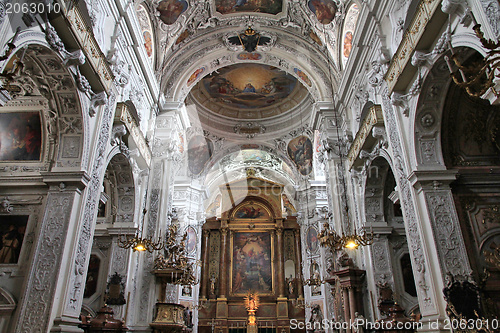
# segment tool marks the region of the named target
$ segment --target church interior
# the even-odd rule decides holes
[[[499,332],[500,299],[500,0],[0,0],[0,332],[278,333],[311,332]]]

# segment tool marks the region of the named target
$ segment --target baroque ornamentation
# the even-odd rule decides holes
[[[393,130],[388,132],[389,140],[394,156],[394,176],[396,178],[401,197],[401,202],[404,208],[405,221],[408,241],[417,290],[421,310],[424,314],[429,311],[433,311],[435,307],[428,283],[428,275],[427,262],[423,250],[423,246],[415,210],[411,193],[411,185],[407,179],[403,160],[402,145],[400,140],[398,131]],[[392,106],[387,94],[384,94],[383,104],[384,106],[385,119],[389,128],[398,128]]]

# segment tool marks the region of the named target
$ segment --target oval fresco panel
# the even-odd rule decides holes
[[[323,24],[330,24],[335,17],[337,11],[337,7],[336,3],[332,0],[309,0],[308,5],[309,9],[314,13],[319,22]]]
[[[144,41],[144,47],[146,51],[147,55],[149,59],[154,59],[155,50],[154,46],[153,35],[153,31],[150,19],[146,9],[143,5],[139,5],[136,11],[137,16],[139,21],[139,25],[140,25]]]
[[[297,79],[276,67],[258,64],[236,64],[230,66],[224,67],[202,79],[203,87],[210,98],[216,100],[225,107],[241,109],[256,109],[275,105],[287,98],[297,85]]]
[[[290,158],[295,164],[299,171],[303,175],[307,175],[311,172],[312,168],[313,156],[313,148],[311,140],[306,136],[300,136],[293,139],[289,142],[287,151]]]
[[[195,175],[199,175],[203,170],[213,153],[213,145],[211,141],[200,135],[192,137],[188,144],[188,167],[191,173]]]
[[[185,0],[162,0],[158,5],[157,9],[160,14],[159,18],[163,22],[168,25],[175,23],[178,18],[182,13],[186,11],[188,4]]]
[[[260,0],[215,0],[215,4],[216,10],[220,13],[224,14],[228,14],[240,12],[254,12],[270,14],[276,14],[282,11],[283,0],[268,0],[264,1]]]
[[[205,69],[205,67],[200,67],[192,73],[187,82],[187,86],[189,86],[193,84],[198,78],[198,77],[204,73]]]
[[[317,230],[313,227],[309,227],[308,231],[307,232],[307,236],[306,240],[307,248],[309,252],[314,253],[317,251],[318,247],[318,235]]]
[[[342,53],[344,62],[345,63],[351,52],[352,48],[352,42],[353,36],[356,26],[357,19],[359,14],[359,10],[357,5],[353,4],[349,9],[347,13],[344,25]]]
[[[186,250],[187,253],[190,254],[194,252],[196,248],[196,243],[197,237],[196,232],[193,227],[188,227],[187,231]]]
[[[299,76],[301,80],[309,86],[312,86],[312,84],[308,76],[301,70],[297,68],[294,68],[294,72]]]

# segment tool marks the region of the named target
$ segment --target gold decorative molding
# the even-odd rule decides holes
[[[115,115],[115,119],[123,123],[126,127],[132,139],[140,154],[143,158],[148,167],[150,166],[152,155],[151,151],[139,127],[138,123],[132,114],[128,106],[124,103],[117,103],[116,111]],[[129,149],[134,149],[133,145],[129,142]]]
[[[404,91],[412,79],[417,69],[409,64],[414,51],[417,49],[428,49],[433,43],[438,32],[446,21],[446,15],[438,9],[441,2],[440,0],[421,0],[418,6],[414,16],[410,24],[404,33],[402,40],[397,50],[392,59],[388,70],[385,76],[390,95],[394,90]]]
[[[364,119],[357,133],[353,143],[351,146],[347,156],[347,160],[349,168],[349,170],[353,167],[362,149],[368,145],[371,145],[376,139],[370,136],[371,131],[375,126],[384,124],[381,106],[379,105],[373,105]]]
[[[73,1],[59,1],[62,9],[61,13],[67,22],[67,27],[68,26],[86,57],[86,61],[97,75],[101,84],[106,92],[108,93],[113,83],[114,77],[107,60],[95,38],[91,28],[87,25],[79,8]]]

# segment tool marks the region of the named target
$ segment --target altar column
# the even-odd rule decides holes
[[[203,256],[202,261],[202,267],[201,286],[200,299],[207,299],[207,287],[209,279],[209,253],[210,245],[209,247],[210,234],[210,230],[204,229],[202,232],[203,236],[202,245],[202,252]]]
[[[302,282],[301,256],[302,251],[301,248],[300,230],[295,229],[294,232],[295,247],[296,265],[295,269],[296,273],[297,288],[298,292],[297,292],[299,300],[304,298],[304,290]]]
[[[221,327],[220,332],[227,332],[227,328],[228,308],[227,304],[228,284],[228,272],[227,268],[228,258],[228,231],[227,222],[222,221],[222,225],[220,229],[221,237],[221,249],[220,262],[219,295],[217,299],[216,317]]]
[[[284,248],[283,239],[283,228],[278,226],[275,230],[276,236],[276,242],[277,246],[276,253],[278,260],[277,259],[278,285],[278,292],[279,298],[284,298],[285,296],[284,270],[284,266],[283,259],[284,259],[283,252],[283,246]]]
[[[221,233],[221,252],[220,261],[221,265],[220,269],[219,294],[219,298],[226,299],[227,297],[227,286],[228,282],[227,277],[228,279],[227,272],[227,247],[228,241],[227,243],[228,227],[223,227],[220,229]]]

